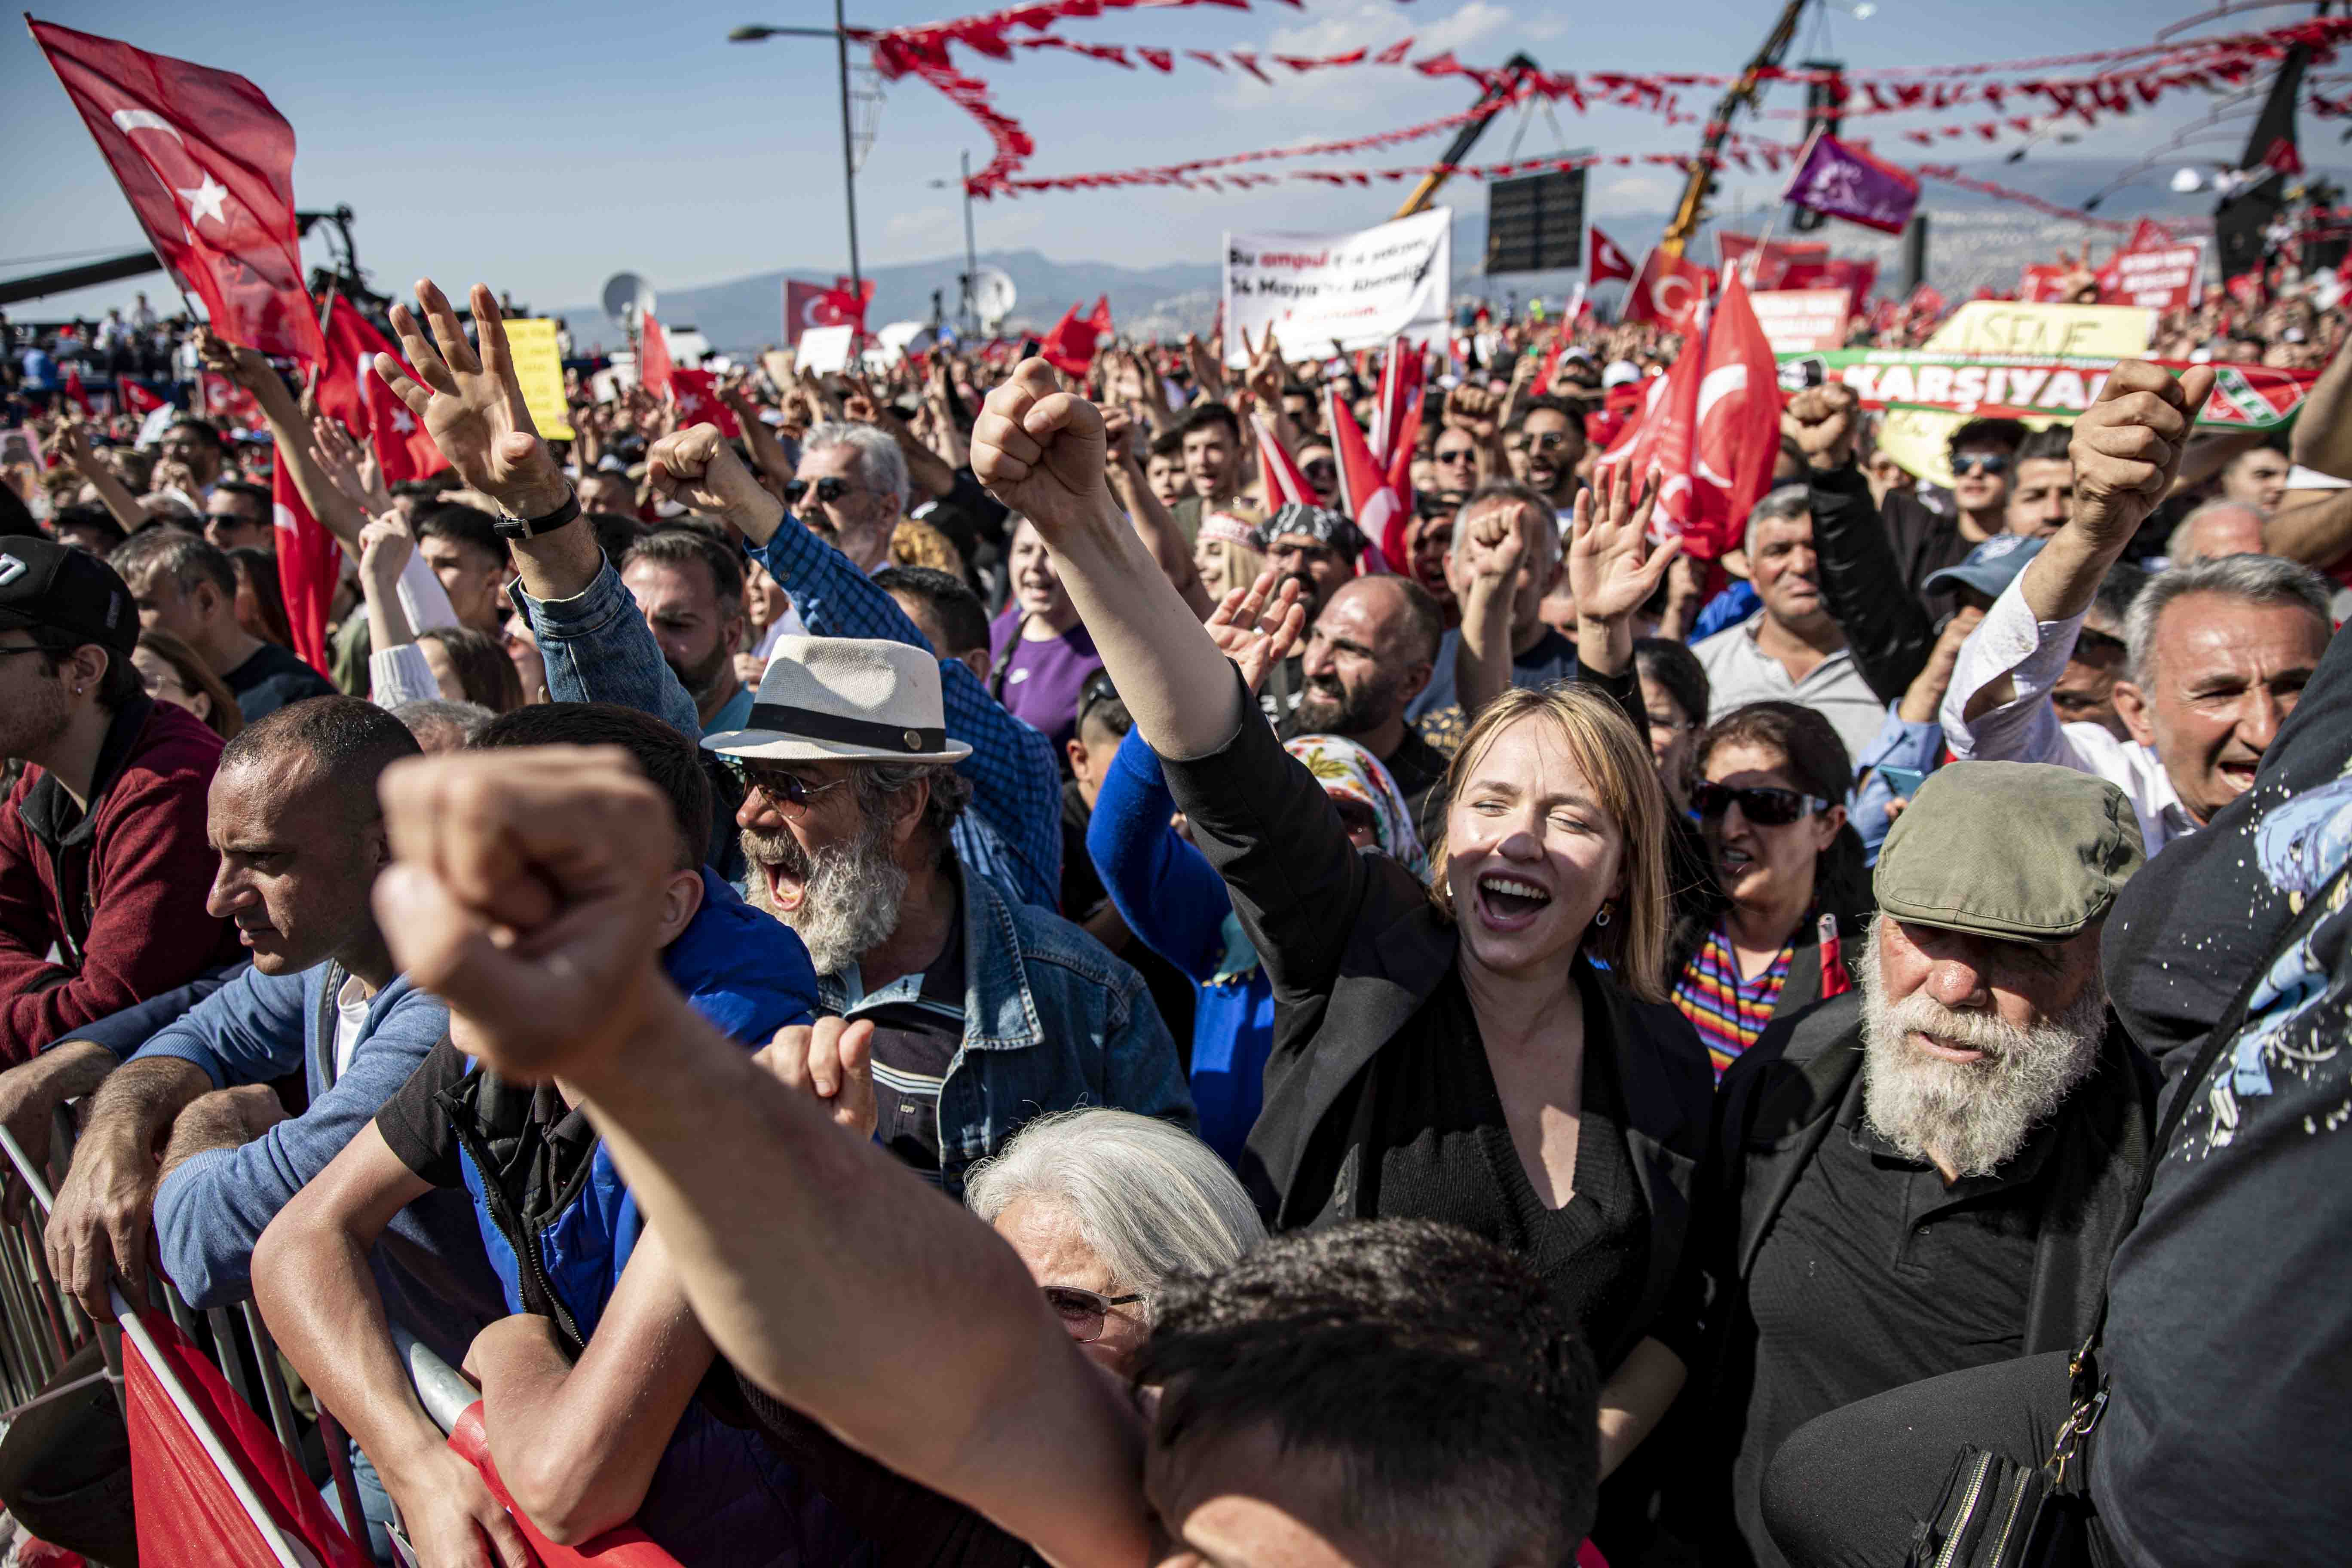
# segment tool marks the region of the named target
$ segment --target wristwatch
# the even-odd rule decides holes
[[[502,513],[493,520],[495,532],[504,539],[525,540],[554,531],[577,521],[583,514],[576,492],[567,489],[567,497],[562,505],[551,512],[537,518],[524,519]]]

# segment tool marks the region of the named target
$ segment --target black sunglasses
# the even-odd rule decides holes
[[[746,795],[757,790],[776,805],[796,811],[804,810],[814,797],[847,782],[846,778],[813,785],[797,774],[772,764],[721,753],[720,762]]]
[[[1145,1300],[1141,1293],[1109,1297],[1075,1287],[1046,1286],[1041,1288],[1046,1300],[1065,1327],[1077,1342],[1092,1342],[1100,1337],[1108,1309]]]
[[[809,482],[795,479],[784,481],[783,488],[788,504],[797,505],[814,487],[816,500],[822,503],[835,502],[852,491],[847,479],[837,477],[828,477],[815,480],[813,487]]]
[[[1978,454],[1956,455],[1951,460],[1951,467],[1956,474],[1980,472],[1996,477],[2005,475],[2011,468],[2011,458],[2004,454]]]
[[[1326,480],[1337,479],[1337,468],[1333,462],[1318,460],[1302,466],[1302,474],[1311,479]]]
[[[1082,725],[1091,710],[1101,703],[1119,701],[1118,693],[1107,670],[1097,669],[1089,676],[1082,686],[1076,712],[1076,720]]]
[[[1713,782],[1694,784],[1689,793],[1692,806],[1703,819],[1712,820],[1721,817],[1735,802],[1750,821],[1766,826],[1786,826],[1810,814],[1826,810],[1830,803],[1800,792],[1771,786],[1735,788]]]

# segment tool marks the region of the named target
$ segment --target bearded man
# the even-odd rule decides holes
[[[2129,1219],[2154,1116],[2155,1071],[2111,1017],[2100,966],[2099,931],[2116,893],[2144,858],[2130,802],[2115,784],[2050,764],[1960,763],[1931,774],[1887,837],[1875,873],[1878,914],[1855,990],[1775,1025],[1724,1079],[1724,1118],[1713,1162],[1721,1227],[1706,1247],[1717,1289],[1707,1312],[1699,1431],[1707,1446],[1680,1480],[1696,1493],[1666,1516],[1704,1535],[1707,1562],[1783,1563],[1763,1523],[1768,1469],[1786,1437],[1811,1418],[1906,1384],[1987,1363],[2080,1345],[2096,1318],[2109,1258]]]
[[[1194,1110],[1176,1047],[1140,976],[1079,928],[1042,909],[1016,902],[961,866],[950,835],[973,788],[954,767],[972,748],[946,735],[940,666],[929,650],[890,640],[781,637],[774,647],[744,728],[709,734],[701,742],[736,768],[746,793],[739,816],[751,901],[793,928],[809,950],[826,1011],[873,1022],[872,1061],[880,1114],[876,1137],[906,1163],[957,1196],[971,1163],[991,1155],[1028,1116],[1086,1105],[1116,1107],[1193,1128]]]

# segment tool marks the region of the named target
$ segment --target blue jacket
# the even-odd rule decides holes
[[[1930,773],[1940,766],[1944,750],[1944,733],[1939,722],[1913,723],[1901,719],[1899,700],[1888,704],[1886,718],[1876,739],[1854,760],[1860,783],[1849,800],[1849,820],[1864,844],[1866,864],[1874,867],[1884,841],[1892,825],[1887,810],[1896,794],[1879,768],[1890,766]]]
[[[446,1006],[400,975],[374,995],[347,1069],[338,1076],[334,1060],[336,996],[348,976],[341,965],[329,962],[295,975],[268,976],[249,967],[152,1037],[131,1059],[173,1056],[197,1065],[217,1088],[264,1082],[300,1070],[307,1076],[309,1109],[239,1148],[205,1152],[184,1162],[160,1184],[153,1209],[163,1266],[189,1304],[200,1310],[234,1303],[248,1296],[251,1252],[267,1225],[374,1116],[448,1031]],[[463,1197],[438,1192],[419,1199],[396,1215],[372,1257],[387,1310],[446,1358],[461,1359],[476,1330],[502,1315],[501,1300]]]
[[[638,1207],[584,1112],[566,1107],[552,1086],[525,1089],[478,1071],[440,1097],[459,1143],[465,1183],[475,1203],[481,1238],[513,1311],[547,1315],[575,1354],[593,1331],[644,1228]],[[703,1563],[810,1564],[840,1561],[858,1544],[818,1494],[750,1431],[722,1423],[697,1401],[679,1420],[635,1517],[636,1523],[688,1568]],[[702,1016],[746,1047],[762,1047],[778,1028],[811,1020],[817,985],[804,946],[791,930],[748,905],[706,867],[703,907],[663,954],[664,971]]]
[[[1093,1105],[1122,1109],[1196,1130],[1197,1117],[1173,1042],[1139,975],[1081,929],[1034,905],[1015,902],[987,878],[961,876],[966,992],[963,1039],[943,1078],[937,1111],[943,1190],[960,1199],[965,1173],[973,1163],[994,1152],[1023,1121],[1036,1114]],[[819,982],[825,1010],[845,1016],[920,992],[921,975],[911,975],[871,994],[865,992],[855,967]]]
[[[1262,1106],[1264,1068],[1271,1050],[1275,1008],[1271,984],[1234,916],[1224,883],[1204,858],[1170,825],[1175,808],[1156,755],[1137,731],[1129,731],[1098,792],[1088,826],[1087,849],[1109,897],[1131,932],[1192,978],[1197,986],[1190,1085],[1204,1140],[1238,1171],[1247,1134]]]

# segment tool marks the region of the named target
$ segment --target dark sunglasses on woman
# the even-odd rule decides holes
[[[1113,1307],[1136,1302],[1145,1299],[1138,1293],[1108,1298],[1095,1292],[1074,1287],[1044,1286],[1041,1290],[1065,1327],[1077,1342],[1092,1342],[1100,1337],[1108,1310]]]
[[[795,479],[784,481],[783,488],[788,504],[797,505],[813,488],[817,500],[823,504],[836,501],[851,491],[847,479],[837,477],[828,477],[815,480],[813,487],[810,482]]]
[[[1690,800],[1693,809],[1705,820],[1719,819],[1736,801],[1749,821],[1765,826],[1786,826],[1808,815],[1826,810],[1830,803],[1800,792],[1771,786],[1735,788],[1713,782],[1702,782],[1691,786]]]

